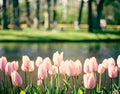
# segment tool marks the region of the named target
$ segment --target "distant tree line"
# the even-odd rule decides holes
[[[87,3],[88,11],[87,15],[88,15],[87,21],[88,19],[88,31],[91,32],[94,30],[92,29],[96,29],[100,30],[101,28],[100,23],[100,19],[107,19],[108,22],[114,24],[120,24],[120,10],[119,12],[120,6],[120,0],[79,0],[79,10],[77,14],[78,14],[77,20],[78,22],[78,26],[80,26],[83,15],[84,3],[88,2]],[[35,6],[36,6],[35,12],[35,16],[37,23],[36,28],[40,28],[40,24],[42,23],[40,17],[41,13],[40,11],[42,10],[41,7],[42,6],[41,1],[45,3],[46,3],[47,7],[46,12],[47,10],[48,16],[48,28],[46,29],[51,29],[51,18],[53,19],[52,23],[60,19],[57,18],[59,13],[58,12],[56,7],[58,6],[57,2],[60,1],[69,1],[67,0],[44,0],[46,1],[38,0],[24,0],[25,6],[25,12],[26,18],[25,22],[29,28],[30,27],[31,27],[33,23],[33,17],[31,20],[31,12],[33,12],[31,4],[32,2],[30,1],[34,1],[36,2]],[[2,28],[4,29],[8,29],[8,25],[10,24],[10,20],[12,19],[12,22],[14,26],[14,29],[21,29],[20,24],[21,24],[20,20],[21,14],[21,12],[20,12],[22,8],[19,3],[21,2],[18,0],[2,0],[3,3],[1,9],[2,7],[2,12],[1,10],[2,15],[0,19],[1,21],[2,19]],[[12,6],[12,8],[11,8],[7,6]],[[8,13],[11,11],[12,11],[12,13]],[[112,13],[111,10],[108,9],[112,9]],[[72,18],[72,19],[76,20],[73,18]],[[51,8],[52,6],[52,10]],[[114,18],[114,22],[113,20]],[[9,17],[10,16],[12,17]]]
[[[109,21],[111,21],[112,24],[116,24],[120,25],[120,10],[119,12],[120,6],[120,0],[88,0],[88,31],[92,32],[93,30],[94,29],[101,30],[100,21],[101,19],[105,19]],[[82,13],[84,1],[87,1],[85,0],[80,0],[81,2],[80,1],[81,5],[79,11],[78,22],[79,27],[81,22],[82,17]],[[93,14],[94,10],[93,12],[93,3],[96,7],[96,14]],[[113,10],[110,10],[111,7]],[[106,13],[104,12],[108,12],[108,14]],[[108,10],[105,10],[106,9],[108,8]],[[113,18],[114,20],[112,23]],[[103,11],[104,9],[105,11]],[[94,20],[96,21],[93,21]]]

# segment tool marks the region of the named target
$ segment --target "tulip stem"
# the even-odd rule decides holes
[[[5,83],[6,79],[5,74],[3,71],[3,75],[4,79],[3,77]]]
[[[101,89],[101,79],[102,75],[100,73],[99,78],[99,92]]]
[[[91,89],[87,89],[86,92],[86,94],[93,94]]]
[[[75,83],[78,88],[78,82],[79,76],[75,76]]]
[[[33,73],[29,72],[29,84],[32,84],[32,74]]]
[[[5,72],[3,72],[3,78],[4,76],[3,80],[4,79],[3,81],[4,93],[5,94],[9,93],[8,92],[8,88],[7,77],[5,76]]]
[[[66,75],[64,73],[64,78],[66,82],[67,80]],[[65,91],[65,94],[67,93],[66,89]],[[64,85],[66,86],[65,83]]]
[[[60,86],[60,79],[59,68],[58,68],[57,81],[57,90],[56,94],[60,93],[59,92]]]
[[[7,87],[7,79],[4,72],[3,71],[4,82],[6,85]]]
[[[74,86],[74,77],[72,75],[72,82]]]
[[[119,74],[118,79],[119,77],[118,87],[120,84],[120,71]]]
[[[53,76],[51,76],[51,89],[53,85]]]
[[[11,89],[13,89],[12,80],[10,76],[9,79],[10,77],[10,81]]]
[[[43,90],[45,94],[45,84],[44,80],[42,80],[43,86],[44,89]]]
[[[17,87],[17,90],[18,94],[20,94],[20,87]]]
[[[27,85],[27,73],[25,71],[25,89]]]
[[[112,80],[113,84],[115,87],[116,89],[117,87],[117,86],[113,78]]]
[[[51,74],[50,86],[50,93],[52,94],[53,82],[53,76]]]
[[[55,94],[58,94],[60,85],[60,75],[58,73],[58,77],[57,81],[58,79],[57,83],[58,83],[57,89],[57,93]]]
[[[111,81],[110,85],[111,93],[112,91],[112,78],[110,78],[110,83]]]
[[[30,73],[28,73],[28,77],[29,81],[28,83],[30,84],[31,83],[30,78],[31,80]]]

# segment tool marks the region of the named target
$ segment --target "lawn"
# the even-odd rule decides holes
[[[67,29],[63,31],[58,30],[58,31],[55,32],[43,30],[39,30],[27,28],[26,29],[20,30],[0,30],[0,42],[79,42],[100,41],[120,41],[120,33],[119,31],[115,32],[117,31],[94,31],[94,33],[90,33],[85,29],[81,29],[80,31],[76,31],[73,29]]]

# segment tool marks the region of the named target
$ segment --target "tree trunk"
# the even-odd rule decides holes
[[[93,31],[93,27],[92,16],[92,0],[88,0],[88,31],[91,32]]]
[[[79,10],[78,23],[79,28],[80,27],[82,15],[83,5],[84,5],[84,1],[82,0],[80,6]]]
[[[50,8],[51,4],[50,6],[50,0],[47,0],[48,8],[47,10],[48,14],[48,30],[50,30],[51,29],[50,24]]]
[[[39,24],[40,22],[40,0],[36,0],[36,7],[37,5],[36,12],[36,16],[38,23],[37,24],[37,28],[40,28]]]
[[[97,6],[97,21],[96,26],[97,24],[96,29],[100,29],[99,30],[101,29],[100,22],[101,17],[103,8],[103,5],[105,0],[100,0],[99,4]]]
[[[26,0],[26,14],[27,12],[26,17],[27,15],[26,21],[29,28],[31,25],[30,12],[30,4],[29,0]]]
[[[7,14],[6,1],[8,0],[3,0],[3,29],[8,29],[8,19]]]
[[[56,20],[57,13],[56,12],[56,6],[57,0],[54,0],[54,4],[53,17],[53,22],[57,21]]]
[[[19,4],[18,0],[13,0],[13,11],[14,23],[14,29],[18,29],[16,30],[20,29],[19,16]]]

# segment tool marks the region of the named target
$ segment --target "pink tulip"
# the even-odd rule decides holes
[[[22,61],[25,67],[29,67],[28,66],[30,62],[30,60],[28,56],[23,56],[22,59]]]
[[[27,67],[24,66],[24,64],[21,65],[21,70],[25,72],[29,71],[28,70]]]
[[[15,86],[21,86],[23,82],[21,77],[17,71],[13,71],[11,74],[12,84]]]
[[[71,59],[66,65],[66,74],[69,76],[75,76],[75,70],[74,63]]]
[[[105,68],[103,64],[99,64],[98,69],[98,73],[100,73],[100,74],[104,73],[105,69]]]
[[[84,63],[84,71],[85,73],[89,73],[95,71],[97,71],[98,67],[97,61],[95,57],[93,57],[89,59],[87,58]]]
[[[116,90],[115,90],[111,93],[114,94],[118,94],[120,93]]]
[[[88,89],[93,89],[95,87],[96,83],[96,79],[94,75],[94,73],[86,73],[88,74],[84,74],[83,78],[84,82],[84,87]]]
[[[69,61],[67,60],[65,61],[63,61],[59,67],[59,71],[61,75],[62,74],[65,75],[66,73],[66,67],[65,67]]]
[[[115,62],[113,58],[108,58],[108,67],[112,65],[115,66]]]
[[[66,65],[64,66],[62,66],[66,68],[65,71],[66,71],[66,73],[68,76],[78,76],[82,72],[82,65],[81,62],[79,60],[77,60],[74,62],[71,60],[66,62]],[[66,67],[65,66],[66,66]]]
[[[114,78],[117,77],[118,73],[118,69],[117,66],[111,65],[112,66],[108,66],[108,74],[110,78]]]
[[[29,57],[27,56],[23,56],[22,60],[23,62],[21,67],[22,71],[26,72],[30,72],[34,71],[34,61],[30,61]]]
[[[43,63],[45,67],[47,70],[48,71],[51,67],[51,61],[49,57],[46,57],[43,61]]]
[[[48,74],[47,75],[47,70],[44,64],[42,63],[38,68],[38,79],[46,79]]]
[[[21,67],[22,71],[26,72],[30,72],[34,71],[34,61],[30,61],[28,66],[26,68],[24,64],[23,63]]]
[[[30,72],[34,71],[34,61],[30,61],[29,67],[28,68],[29,73]]]
[[[23,56],[22,58],[22,62],[23,62],[21,67],[22,71],[23,71],[27,72],[30,64],[30,60],[28,56]]]
[[[92,57],[91,59],[90,57],[89,68],[91,72],[96,71],[97,71],[98,67],[98,65],[97,61],[95,57]]]
[[[49,74],[52,75],[56,75],[54,74],[58,73],[58,67],[57,67],[54,65],[53,64],[49,70]]]
[[[37,57],[36,62],[36,66],[39,67],[39,66],[42,62],[43,61],[42,57]]]
[[[53,59],[54,65],[58,67],[59,65],[60,67],[61,62],[62,64],[63,58],[63,51],[60,55],[58,52],[58,51],[53,54]]]
[[[11,62],[10,64],[9,61],[6,65],[5,70],[5,74],[8,76],[10,76],[13,71],[13,67]]]
[[[81,60],[77,60],[74,62],[75,72],[75,76],[78,76],[82,71],[82,65],[80,61]]]
[[[7,61],[6,57],[3,57],[3,55],[0,59],[0,68],[4,73],[5,70],[5,66],[6,68]]]
[[[90,62],[88,61],[91,61],[87,58],[84,63],[84,72],[86,73],[90,73],[91,72],[89,68],[89,64]]]
[[[11,63],[14,71],[15,69],[17,72],[18,68],[18,61],[14,61]]]
[[[102,63],[102,64],[106,70],[108,67],[108,59],[104,59]]]

